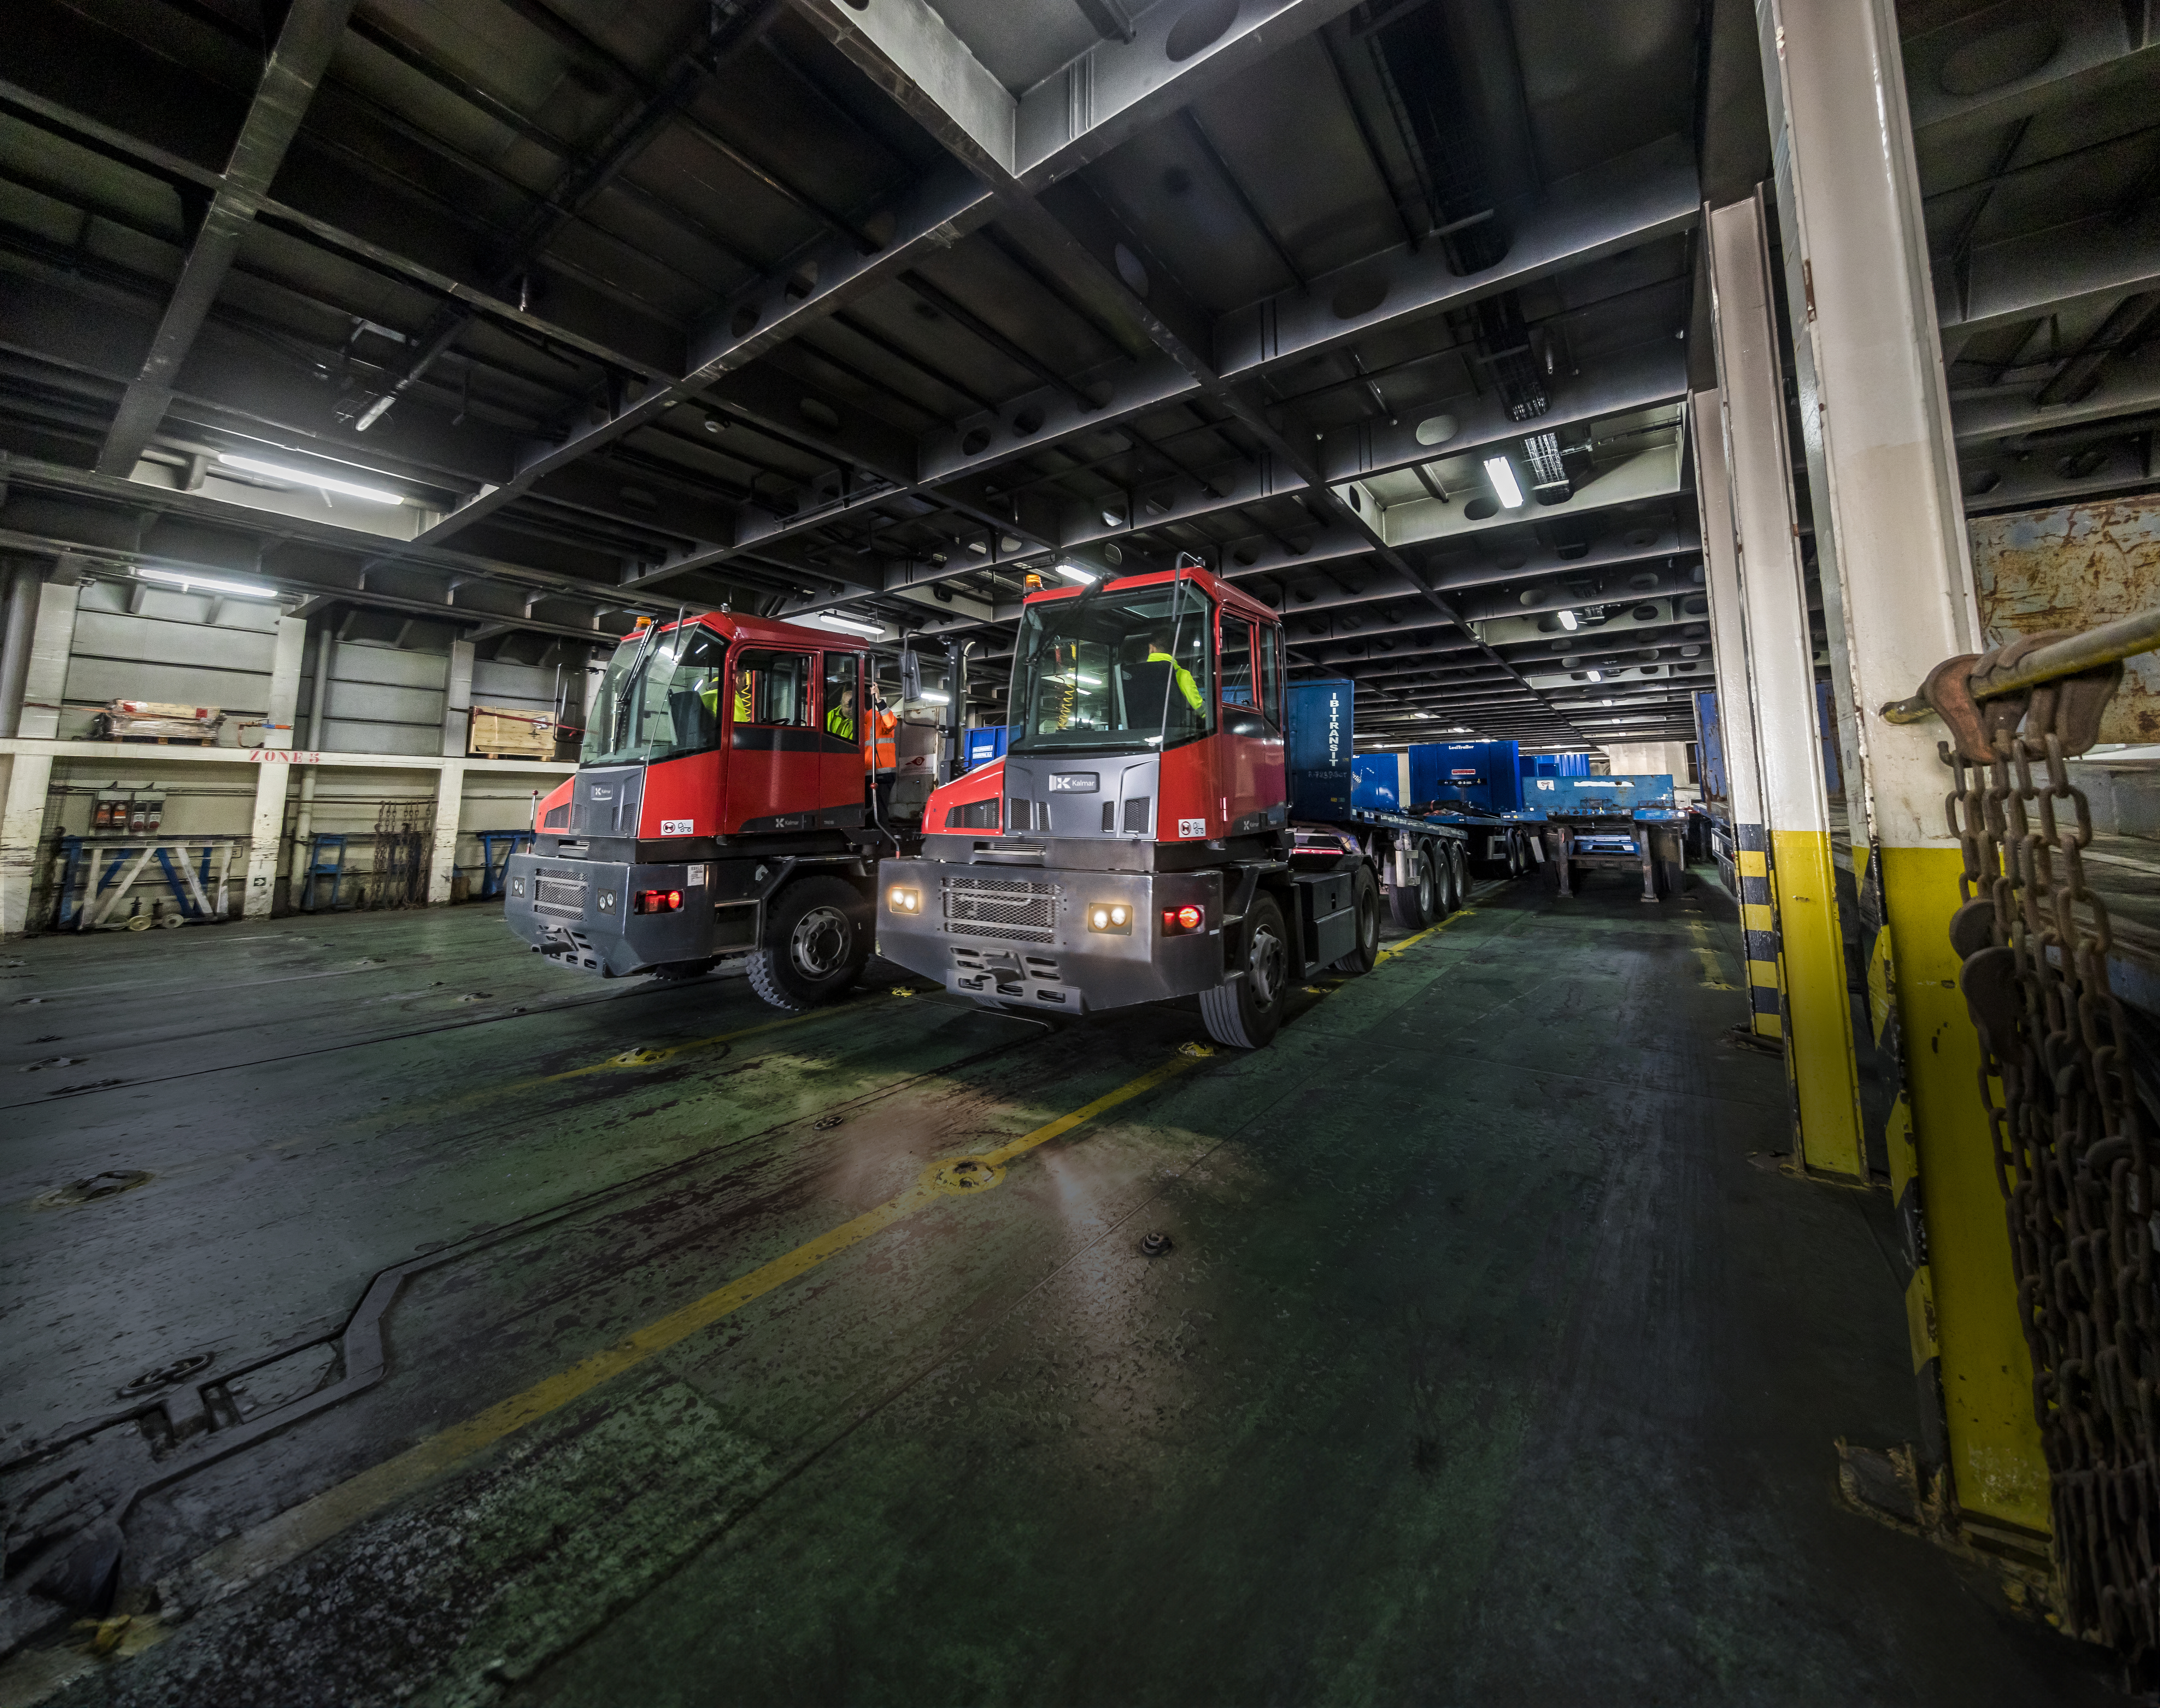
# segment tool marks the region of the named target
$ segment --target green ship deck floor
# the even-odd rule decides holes
[[[381,1323],[386,1374],[366,1391],[142,1498],[128,1520],[117,1647],[101,1659],[50,1633],[0,1669],[0,1702],[841,1703],[2097,1703],[2115,1700],[2097,1660],[2011,1612],[1991,1578],[1838,1503],[1833,1442],[1911,1440],[1914,1401],[1884,1195],[1799,1182],[1765,1162],[1790,1145],[1781,1067],[1723,1036],[1743,1013],[1737,927],[1714,888],[1658,908],[1604,882],[1569,903],[1503,885],[1363,978],[1317,982],[1270,1050],[1205,1053],[1197,1013],[1160,1007],[1051,1025],[959,1005],[883,968],[844,1005],[780,1024],[737,978],[669,987],[579,981],[537,964],[483,907],[25,943],[3,975],[0,1430],[8,1456],[116,1409],[118,1389],[192,1356],[210,1377],[285,1347],[304,1350],[231,1388],[231,1429],[325,1378],[322,1350],[384,1270],[411,1270]],[[154,1468],[132,1424],[78,1449],[136,1467]],[[147,1181],[77,1204],[44,1197],[70,1181],[140,1171]]]

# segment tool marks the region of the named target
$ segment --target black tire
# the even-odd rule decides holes
[[[799,1013],[831,999],[857,984],[869,956],[870,939],[870,905],[853,885],[834,877],[811,876],[791,883],[768,905],[762,941],[749,957],[747,972],[753,989],[768,1005]]]
[[[1290,945],[1280,909],[1273,897],[1263,892],[1254,897],[1240,930],[1241,965],[1232,971],[1243,974],[1199,995],[1201,1011],[1210,1037],[1218,1043],[1233,1048],[1255,1049],[1266,1046],[1280,1030],[1292,963]]]
[[[1361,864],[1354,878],[1353,905],[1357,934],[1354,949],[1330,963],[1333,970],[1356,976],[1369,972],[1376,963],[1379,945],[1379,887],[1369,866]]]
[[[1471,883],[1471,864],[1465,845],[1451,844],[1448,859],[1453,872],[1453,895],[1454,907],[1456,911],[1467,906]]]
[[[1389,890],[1390,913],[1398,927],[1409,932],[1423,929],[1435,919],[1441,903],[1441,888],[1427,851],[1417,849],[1411,853],[1410,860],[1415,875],[1410,885],[1398,885]]]
[[[1436,857],[1441,902],[1438,916],[1444,919],[1459,910],[1462,904],[1465,888],[1462,869],[1458,864],[1454,845],[1449,844],[1437,851]]]

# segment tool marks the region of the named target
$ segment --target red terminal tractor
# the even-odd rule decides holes
[[[890,815],[890,718],[873,703],[869,656],[863,642],[794,625],[711,611],[670,626],[645,626],[619,645],[589,710],[579,771],[539,803],[533,851],[511,858],[505,886],[507,922],[534,950],[560,966],[606,976],[702,974],[723,958],[744,956],[757,994],[780,1009],[806,1009],[841,993],[858,979],[870,949],[875,876],[880,857],[911,844],[915,826]]]
[[[1099,575],[1076,564],[1067,574],[1089,584],[1038,589],[1025,599],[1014,654],[1007,754],[942,787],[928,799],[919,855],[888,859],[879,870],[878,951],[892,961],[984,1005],[1073,1015],[1166,999],[1196,998],[1211,1036],[1237,1048],[1265,1046],[1280,1024],[1289,986],[1325,964],[1362,973],[1377,956],[1381,893],[1374,852],[1340,827],[1293,822],[1284,745],[1288,697],[1277,613],[1201,566]],[[1339,734],[1347,803],[1347,709]]]

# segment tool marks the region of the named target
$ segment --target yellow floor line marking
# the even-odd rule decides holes
[[[1695,940],[1691,948],[1700,963],[1700,987],[1721,991],[1736,991],[1741,988],[1725,981],[1717,949],[1708,941],[1709,927],[1705,920],[1695,918],[1689,921],[1690,935]]]
[[[492,1445],[562,1409],[615,1378],[940,1200],[981,1190],[951,1177],[954,1158],[929,1164],[914,1186],[556,1373],[205,1552],[181,1570],[185,1581],[219,1601],[381,1510]],[[1209,1057],[1180,1056],[977,1157],[994,1185],[1006,1164],[1180,1076]],[[26,1708],[99,1664],[86,1651],[25,1651],[0,1669],[0,1708]],[[132,1622],[113,1656],[127,1659],[157,1645],[177,1629],[149,1615]],[[652,1059],[783,1026],[833,1010],[820,1010],[652,1052]],[[1467,907],[1379,953],[1375,967],[1475,911]],[[624,1065],[617,1059],[521,1084],[543,1083]]]

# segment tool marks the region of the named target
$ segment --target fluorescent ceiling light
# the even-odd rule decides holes
[[[880,622],[849,616],[842,614],[828,612],[818,614],[816,620],[822,626],[876,638],[882,637],[885,626]]]
[[[402,495],[386,490],[366,486],[325,476],[312,471],[263,462],[250,458],[221,453],[218,460],[222,464],[275,479],[375,502],[397,505],[406,502]]]
[[[174,585],[184,591],[202,591],[240,597],[273,598],[278,596],[277,589],[262,584],[200,575],[195,573],[138,566],[132,572],[138,578]]]
[[[1484,459],[1483,468],[1503,506],[1510,509],[1520,507],[1524,501],[1523,495],[1511,463],[1505,456],[1495,456]]]
[[[1057,574],[1075,583],[1083,584],[1091,584],[1100,579],[1098,573],[1072,563],[1061,563],[1053,566]]]
[[[937,705],[949,704],[949,696],[943,692],[931,690],[923,692],[919,697],[919,703]]]
[[[1098,688],[1103,685],[1101,679],[1075,672],[1071,678],[1077,685]]]
[[[1572,610],[1563,610],[1558,613],[1559,620],[1563,629],[1571,632],[1577,629],[1578,622],[1576,615]]]
[[[1602,682],[1602,671],[1593,669],[1587,672],[1587,679],[1591,682],[1595,683]]]

